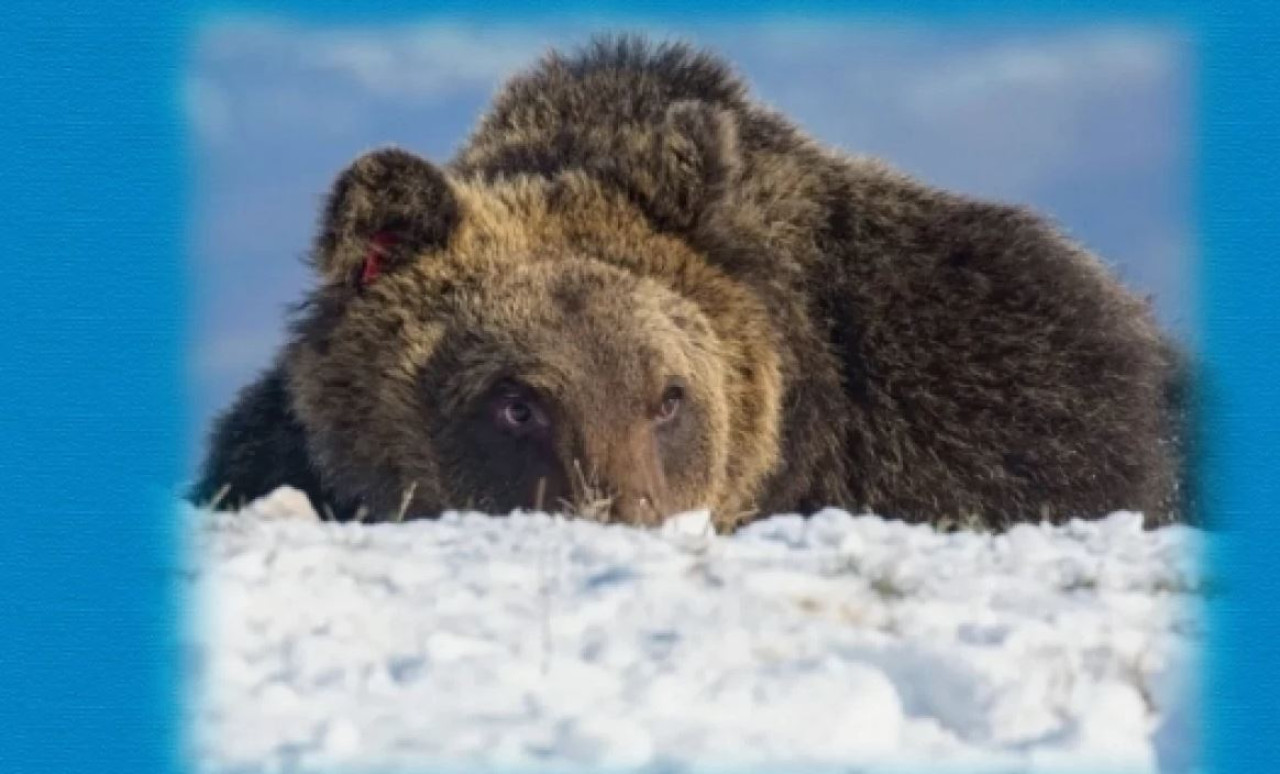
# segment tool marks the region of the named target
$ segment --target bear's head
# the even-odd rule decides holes
[[[671,196],[688,201],[706,186],[706,164],[692,166],[690,183],[676,192],[669,175],[661,202],[579,168],[547,176],[462,174],[445,170],[400,149],[366,154],[339,176],[323,215],[313,260],[319,282],[300,312],[284,359],[292,409],[305,431],[310,459],[336,497],[376,518],[432,515],[446,509],[474,508],[499,513],[518,508],[583,512],[631,523],[653,523],[682,510],[709,507],[723,526],[747,511],[778,459],[782,387],[775,331],[755,294],[720,271],[664,220],[682,217]]]

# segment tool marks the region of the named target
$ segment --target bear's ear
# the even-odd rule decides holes
[[[445,245],[459,218],[458,204],[443,173],[427,161],[409,152],[388,148],[366,153],[341,173],[334,185],[325,207],[314,253],[315,268],[326,282],[362,288],[411,259],[422,250]]]
[[[693,229],[706,211],[717,202],[739,177],[741,164],[735,119],[728,111],[698,100],[682,100],[671,105],[641,158],[620,152],[612,162],[606,162],[605,174],[628,188],[655,221],[663,227],[678,231]]]

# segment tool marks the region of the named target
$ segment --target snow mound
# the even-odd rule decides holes
[[[711,535],[705,514],[686,514],[655,531],[519,512],[506,518],[452,513],[434,521],[371,525],[320,523],[297,491],[282,490],[236,515],[188,510],[190,553],[184,580],[196,597],[188,629],[190,750],[200,771],[284,771],[356,766],[384,771],[442,769],[705,771],[710,769],[906,771],[920,766],[1009,771],[1099,770],[1188,772],[1199,768],[1197,674],[1204,637],[1206,580],[1199,563],[1203,533],[1178,525],[1145,532],[1137,514],[1117,513],[1097,522],[1018,526],[1003,534],[951,533],[829,509],[808,519],[783,514],[749,525],[731,538]]]

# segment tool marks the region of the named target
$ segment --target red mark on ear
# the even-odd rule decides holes
[[[391,248],[397,240],[395,235],[389,232],[378,232],[372,238],[365,256],[359,280],[359,285],[364,288],[374,281],[381,273],[384,259]]]

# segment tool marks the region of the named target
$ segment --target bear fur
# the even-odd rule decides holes
[[[447,509],[567,508],[630,523],[652,523],[680,510],[708,507],[723,530],[755,515],[837,506],[910,520],[1002,526],[1017,521],[1101,516],[1118,509],[1141,510],[1151,525],[1186,518],[1187,368],[1144,301],[1127,292],[1097,259],[1030,211],[928,187],[879,162],[824,148],[778,114],[754,102],[724,62],[683,44],[656,45],[624,37],[599,40],[573,56],[554,53],[508,83],[455,159],[439,167],[398,148],[371,151],[339,176],[324,210],[312,258],[317,279],[275,364],[218,420],[194,499],[233,507],[287,483],[306,492],[319,512],[338,518],[428,517]]]

